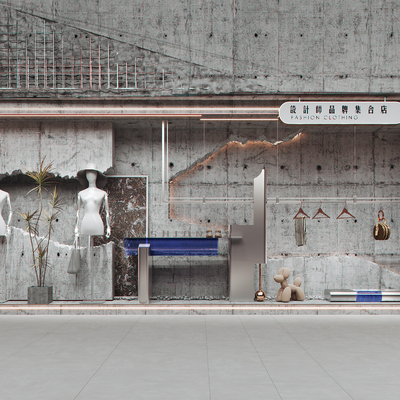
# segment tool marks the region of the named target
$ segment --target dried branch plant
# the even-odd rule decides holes
[[[54,229],[53,224],[58,217],[62,210],[63,204],[55,185],[50,195],[48,203],[50,209],[45,209],[45,205],[44,192],[48,192],[47,187],[54,184],[52,170],[53,161],[46,165],[44,157],[36,171],[27,171],[25,174],[34,180],[35,186],[27,193],[36,192],[39,199],[39,208],[33,212],[20,213],[26,224],[26,230],[29,235],[32,253],[33,264],[32,265],[35,271],[37,286],[45,286],[45,281],[47,269],[51,267],[48,257],[51,235]],[[39,234],[42,228],[44,235]]]

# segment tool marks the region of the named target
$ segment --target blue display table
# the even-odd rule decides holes
[[[152,293],[152,267],[151,256],[218,256],[218,238],[124,238],[124,248],[126,256],[131,256],[138,255],[138,297],[139,303],[144,303],[148,304]]]
[[[125,254],[129,256],[138,255],[138,251],[139,245],[148,244],[150,245],[150,256],[218,256],[218,239],[214,238],[124,238],[124,244]]]

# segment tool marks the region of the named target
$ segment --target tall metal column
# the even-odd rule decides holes
[[[139,303],[144,304],[149,304],[152,293],[152,258],[150,255],[150,244],[140,244],[138,248],[138,297]]]
[[[266,173],[264,168],[259,176],[254,179],[254,195],[253,218],[253,225],[233,225],[229,227],[230,242],[229,255],[229,295],[230,301],[254,301],[254,264],[262,263],[266,263]]]

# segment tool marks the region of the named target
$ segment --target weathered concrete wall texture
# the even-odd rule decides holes
[[[301,276],[302,280],[301,286],[307,296],[323,296],[325,289],[374,289],[379,290],[394,289],[398,289],[400,285],[400,276],[399,274],[382,267],[375,263],[359,257],[342,255],[338,256],[302,257],[269,258],[267,268],[264,263],[262,266],[262,288],[268,296],[275,296],[281,286],[275,282],[273,278],[278,272],[280,268],[285,267],[289,268],[291,272],[288,282],[292,284],[296,277]],[[258,290],[258,264],[254,269],[254,291]]]
[[[358,204],[348,203],[346,208],[356,216],[355,220],[335,220],[344,206],[344,202],[323,203],[322,207],[331,218],[326,220],[307,220],[308,233],[306,250],[297,247],[294,240],[294,217],[300,205],[300,198],[306,197],[357,198],[364,197],[393,198],[399,196],[400,176],[397,171],[400,146],[397,127],[378,128],[368,127],[323,127],[306,127],[301,136],[275,146],[269,143],[253,140],[258,134],[249,135],[245,144],[231,142],[224,144],[233,136],[232,131],[247,129],[245,124],[208,124],[204,127],[202,122],[174,121],[169,130],[170,141],[168,166],[171,182],[168,195],[178,198],[197,198],[200,203],[168,205],[161,200],[161,123],[139,122],[133,127],[116,129],[116,172],[120,174],[149,175],[150,234],[155,237],[167,232],[172,236],[196,235],[198,231],[203,237],[207,228],[226,230],[229,224],[252,224],[252,204],[237,202],[230,205],[207,203],[218,197],[227,197],[233,200],[244,197],[251,200],[253,195],[253,180],[265,166],[268,179],[268,195],[273,201],[278,197],[291,197],[295,203],[288,204],[272,202],[268,204],[268,249],[271,256],[290,254],[311,254],[339,252],[368,255],[381,254],[398,254],[396,238],[398,237],[398,208],[396,203]],[[381,242],[373,240],[372,231],[380,207],[384,211],[392,231],[391,240]],[[281,140],[280,125],[273,124],[274,132],[264,128],[271,141]],[[313,217],[320,205],[316,203],[303,203],[304,211]]]
[[[84,188],[75,180],[62,181],[61,180],[54,185],[56,186],[63,204],[61,212],[54,222],[53,227],[52,239],[62,244],[72,245],[74,240],[74,231],[76,215],[77,199],[78,192]],[[26,230],[26,223],[19,213],[32,213],[39,208],[39,203],[37,193],[35,192],[28,193],[33,187],[30,181],[23,175],[14,175],[0,180],[0,185],[2,189],[10,194],[13,213],[11,225],[22,230]],[[47,206],[49,198],[49,194],[44,191],[44,199],[45,209],[48,210]],[[8,211],[6,208],[3,213],[3,217],[8,218]]]
[[[253,0],[207,0],[199,2],[185,0],[143,2],[138,0],[112,2],[104,0],[69,1],[61,0],[15,0],[1,9],[2,19],[16,27],[17,19],[21,37],[28,38],[28,53],[31,60],[36,56],[43,62],[41,36],[35,54],[33,39],[35,27],[42,29],[46,20],[48,36],[49,88],[53,90],[52,67],[52,33],[55,32],[54,54],[57,61],[57,87],[54,96],[81,96],[83,92],[91,93],[95,90],[112,95],[117,91],[122,96],[139,94],[154,95],[244,93],[349,93],[397,93],[400,88],[398,76],[400,27],[399,23],[400,5],[397,1],[385,1],[355,0],[350,2],[314,0],[273,0],[269,1]],[[81,48],[83,52],[83,74],[77,61],[74,80],[76,91],[68,93],[72,83],[71,59],[80,60]],[[25,91],[23,79],[17,84],[17,70],[12,69],[8,85],[19,91]],[[99,43],[102,47],[100,56],[104,78],[101,87],[97,84],[98,54]],[[40,62],[39,87],[43,86],[44,63]],[[107,77],[108,59],[111,59],[111,86]],[[124,74],[126,64],[130,77],[126,86]],[[40,92],[33,83],[26,92]],[[117,63],[120,67],[119,84],[116,79]],[[70,65],[62,72],[61,61]],[[134,78],[135,68],[141,75]],[[84,83],[82,88],[79,81],[82,77]]]
[[[332,218],[307,221],[307,244],[303,247],[296,247],[293,218],[300,206],[300,197],[400,197],[400,177],[397,171],[400,146],[397,127],[305,127],[301,136],[292,138],[299,128],[289,128],[275,122],[268,124],[224,123],[206,123],[191,121],[173,121],[169,128],[169,175],[172,180],[168,194],[175,197],[198,197],[201,203],[168,205],[161,200],[161,122],[143,121],[127,127],[116,127],[116,155],[115,172],[119,174],[141,174],[149,176],[149,231],[151,236],[205,236],[207,228],[222,229],[223,237],[220,241],[220,260],[213,279],[219,283],[219,296],[227,296],[227,253],[228,249],[227,228],[229,224],[253,224],[252,204],[236,203],[227,205],[207,203],[215,197],[252,198],[253,192],[252,181],[264,166],[267,170],[269,198],[293,197],[295,204],[268,203],[267,249],[270,258],[285,256],[289,261],[296,257],[325,257],[349,254],[355,256],[348,259],[358,268],[362,261],[376,262],[399,273],[400,262],[399,241],[399,211],[397,203],[355,204],[351,200],[346,207],[357,219],[335,220],[345,205],[344,202],[322,203],[322,208]],[[184,261],[169,257],[169,260],[155,260],[154,279],[156,283],[154,294],[181,296],[191,292],[190,285],[198,279],[195,275],[197,266],[208,265],[208,260]],[[391,230],[391,238],[387,241],[374,241],[371,230],[377,221],[377,213],[382,207]],[[319,204],[305,202],[302,209],[312,218],[317,211]],[[337,288],[348,270],[336,275]],[[314,293],[311,282],[306,289]],[[278,140],[286,140],[278,145],[272,145]],[[314,290],[323,290],[319,283]],[[368,268],[362,272],[368,277]],[[206,198],[205,204],[200,200]]]
[[[251,199],[253,194],[253,180],[264,166],[267,170],[269,198],[289,196],[296,200],[302,197],[400,197],[399,157],[400,144],[397,127],[323,127],[305,127],[301,136],[293,138],[300,129],[273,122],[264,124],[231,123],[221,122],[203,124],[199,121],[173,121],[169,128],[169,165],[170,188],[165,195],[200,199],[200,203],[186,204],[168,204],[161,200],[161,120],[141,120],[130,124],[121,123],[115,124],[115,167],[111,172],[118,175],[147,175],[149,179],[149,236],[204,237],[207,229],[222,229],[223,237],[220,241],[219,256],[214,259],[198,258],[154,258],[154,296],[227,297],[227,255],[228,251],[227,228],[229,224],[253,224],[252,204],[239,202],[228,204],[210,203],[215,197],[244,198]],[[345,206],[357,219],[336,220],[345,202],[323,203],[322,207],[331,219],[307,221],[307,244],[303,247],[296,247],[293,218],[301,203],[283,204],[272,201],[268,206],[267,246],[269,257],[303,257],[336,256],[345,254],[358,255],[351,260],[374,261],[396,272],[400,270],[399,233],[399,212],[397,203],[355,204],[351,201]],[[66,202],[65,210],[55,225],[54,239],[61,243],[72,244],[77,192],[82,189],[77,182],[60,182],[59,187]],[[15,213],[11,225],[24,229],[23,222],[17,215],[33,207],[32,196],[25,196],[30,187],[26,182],[19,182],[16,175],[3,180],[1,189],[9,191]],[[391,230],[391,238],[387,241],[375,241],[372,236],[372,229],[377,220],[377,213],[382,207]],[[312,218],[320,204],[304,202],[303,209]],[[54,144],[54,151],[61,152],[65,147]],[[52,135],[59,136],[58,131],[54,127]],[[285,141],[277,145],[270,144],[281,140]]]
[[[153,298],[202,299],[219,299],[228,297],[228,274],[226,257],[220,256],[214,257],[153,257]]]
[[[78,171],[85,168],[88,162],[96,162],[99,170],[106,171],[113,166],[114,143],[112,122],[83,122],[51,121],[41,122],[31,121],[23,122],[15,121],[4,121],[1,125],[0,132],[1,136],[0,147],[0,177],[17,172],[24,172],[37,169],[41,159],[46,156],[45,165],[53,160],[53,172],[62,177],[75,177]]]
[[[10,55],[8,64],[0,66],[0,97],[78,98],[179,96],[188,99],[187,95],[246,94],[254,95],[356,93],[396,94],[400,91],[399,66],[400,3],[394,1],[288,0],[206,0],[199,2],[183,0],[142,2],[138,0],[113,2],[102,0],[71,1],[59,0],[15,0],[0,6],[0,24],[9,27],[7,36],[0,49]],[[147,175],[149,179],[150,236],[204,236],[207,228],[223,230],[219,257],[209,260],[208,279],[203,281],[207,260],[157,259],[154,272],[155,294],[198,297],[205,291],[211,296],[227,296],[227,228],[229,224],[252,224],[252,203],[212,204],[211,198],[252,198],[252,181],[264,166],[267,170],[269,197],[399,197],[399,128],[349,127],[304,128],[300,137],[294,138],[300,129],[275,123],[204,123],[197,121],[173,121],[170,127],[170,148],[168,170],[171,181],[168,195],[177,197],[206,198],[205,203],[166,204],[161,197],[161,121],[137,120],[132,123],[116,123],[115,167],[113,155],[113,125],[108,122],[3,122],[1,130],[0,157],[0,178],[17,171],[36,168],[41,156],[55,161],[55,169],[61,177],[72,177],[90,161],[96,161],[100,170],[127,175]],[[335,219],[345,204],[322,204],[330,220],[308,220],[308,244],[300,249],[295,245],[293,218],[300,204],[268,204],[268,249],[270,257],[311,257],[353,254],[395,270],[399,269],[399,211],[395,204],[346,204],[357,219],[339,221]],[[66,188],[67,200],[66,212],[56,229],[55,238],[62,243],[71,243],[77,188]],[[393,233],[389,241],[377,242],[372,239],[372,228],[382,207]],[[9,188],[16,209],[26,210],[25,184]],[[303,208],[312,217],[319,205],[304,203]],[[16,216],[11,224],[23,228]],[[203,283],[211,281],[216,285],[204,287]]]
[[[32,267],[32,253],[28,234],[19,228],[12,228],[11,236],[0,240],[0,300],[27,300],[27,287],[37,285],[34,271]],[[49,260],[51,267],[47,270],[45,286],[53,286],[53,300],[91,300],[91,277],[87,259],[87,245],[81,237],[81,268],[77,275],[67,274],[72,247],[52,241],[49,248]],[[110,243],[94,248],[94,298],[101,300],[112,300],[114,293],[113,261],[114,243]]]

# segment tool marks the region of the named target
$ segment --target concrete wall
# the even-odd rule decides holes
[[[270,124],[238,123],[203,123],[199,121],[174,121],[169,127],[169,173],[172,180],[170,195],[178,198],[187,197],[206,198],[206,204],[163,204],[161,197],[161,122],[144,121],[127,127],[116,127],[116,153],[115,172],[119,174],[143,174],[149,176],[149,230],[151,236],[205,236],[207,229],[222,229],[223,237],[220,241],[220,257],[214,260],[201,260],[155,259],[155,295],[182,297],[187,296],[199,297],[204,292],[210,297],[227,296],[227,228],[229,224],[252,224],[252,204],[237,203],[228,205],[211,203],[214,197],[253,197],[252,181],[262,168],[266,168],[268,180],[268,196],[273,199],[268,205],[267,245],[269,258],[284,257],[288,263],[305,258],[323,264],[324,257],[332,257],[341,266],[338,256],[351,255],[346,264],[354,264],[367,277],[370,273],[368,268],[362,269],[363,261],[370,263],[374,261],[395,272],[400,272],[399,231],[399,204],[346,204],[347,208],[357,218],[345,220],[336,220],[345,203],[322,204],[322,208],[332,218],[319,220],[307,220],[307,246],[296,247],[293,219],[301,203],[275,204],[276,197],[292,197],[295,201],[301,197],[400,197],[398,154],[400,147],[397,127],[376,128],[372,127],[304,127],[301,137],[292,138],[299,128],[289,128],[275,122]],[[382,242],[373,240],[372,232],[380,207],[384,210],[391,232],[390,240]],[[217,289],[204,291],[199,277],[202,266],[214,271],[211,280]],[[322,295],[325,283],[319,282],[306,284],[310,293]],[[336,276],[332,269],[330,285],[336,278],[337,287],[347,282],[346,270]],[[317,211],[319,203],[303,203],[303,209],[312,218]],[[272,144],[278,139],[285,141],[277,146]],[[312,280],[311,266],[307,275]],[[312,261],[302,268],[307,271],[309,265]],[[359,286],[366,282],[360,278]]]
[[[27,300],[27,287],[37,285],[34,271],[32,267],[32,256],[29,235],[19,228],[12,228],[11,236],[0,238],[0,300]],[[52,241],[49,248],[49,260],[51,267],[47,269],[45,284],[53,287],[53,300],[91,300],[91,277],[87,257],[87,244],[81,239],[81,268],[77,275],[67,273],[68,266],[71,255],[71,246]],[[111,243],[94,248],[94,298],[101,300],[112,300],[114,292],[113,260],[114,244]]]
[[[75,177],[78,171],[85,168],[88,162],[96,162],[99,171],[105,171],[113,166],[113,130],[111,122],[82,122],[48,121],[42,122],[30,121],[24,122],[12,120],[3,122],[0,129],[1,140],[0,145],[0,178],[7,174],[36,170],[41,160],[46,156],[46,164],[53,161],[53,172],[62,177]]]
[[[7,90],[7,96],[22,92],[29,96],[48,97],[48,89],[55,96],[82,96],[82,92],[91,96],[98,90],[105,94],[159,96],[195,94],[333,93],[395,93],[399,91],[400,83],[398,76],[400,27],[399,23],[400,5],[397,1],[379,0],[329,1],[309,0],[208,0],[200,1],[182,0],[145,2],[137,0],[116,1],[96,0],[77,1],[55,0],[14,0],[0,8],[2,25],[9,23],[16,29],[11,29],[11,41],[22,42],[18,58],[25,64],[25,43],[28,43],[28,55],[31,61],[36,57],[39,61],[39,91],[32,82],[28,91],[25,87],[24,78],[17,84],[17,68],[3,68],[2,85],[17,90]],[[139,74],[135,90],[125,90],[124,65],[129,64],[130,88],[134,86],[134,63]],[[61,63],[71,64],[72,55],[76,61],[75,89],[71,92],[72,81],[70,68],[62,70]],[[101,46],[100,57],[104,78],[100,89],[97,82],[99,45]],[[57,61],[56,85],[53,85],[53,31],[55,35],[54,57]],[[46,56],[49,64],[47,90],[42,82]],[[82,48],[84,84],[80,85],[80,52]],[[42,32],[47,29],[47,49],[45,58]],[[111,86],[107,83],[108,57],[111,63]],[[119,90],[116,83],[116,64],[120,67]],[[34,29],[38,32],[36,54],[34,48]],[[18,73],[24,74],[22,65]],[[91,79],[89,63],[93,70]],[[19,40],[15,37],[19,30]]]
[[[290,140],[286,126],[281,133],[282,125],[275,122],[268,126],[258,123],[208,123],[205,127],[201,121],[174,121],[169,128],[169,174],[172,181],[169,195],[179,198],[191,197],[206,198],[206,204],[166,204],[161,201],[161,123],[141,122],[127,128],[116,128],[116,153],[115,172],[119,174],[138,174],[149,175],[150,187],[150,233],[154,236],[162,235],[163,231],[173,235],[183,236],[186,232],[195,237],[198,231],[203,236],[207,228],[227,230],[228,224],[252,224],[252,205],[238,203],[229,205],[208,203],[212,198],[226,196],[232,199],[239,197],[253,198],[253,178],[265,167],[268,179],[268,195],[271,199],[268,205],[268,249],[270,255],[352,253],[371,256],[375,254],[398,254],[397,244],[399,217],[397,204],[347,204],[348,210],[356,216],[355,220],[335,220],[344,207],[344,203],[323,204],[323,209],[332,218],[325,220],[307,220],[308,238],[306,249],[298,248],[295,243],[293,218],[300,206],[299,197],[399,197],[400,176],[397,171],[400,146],[397,127],[380,128],[366,127],[305,127],[301,136]],[[372,237],[372,230],[380,207],[384,210],[386,218],[392,230],[391,240],[384,242],[375,241]],[[304,204],[303,209],[312,218],[320,204]],[[296,204],[275,203],[275,197],[292,197]],[[267,141],[275,142],[277,138],[288,140],[276,146]],[[243,144],[229,141],[239,139],[237,131],[241,131]]]
[[[228,252],[227,229],[229,224],[253,224],[252,203],[217,204],[212,202],[215,197],[252,198],[254,177],[265,167],[268,179],[268,212],[267,245],[269,257],[285,257],[289,260],[294,257],[323,257],[353,255],[354,262],[360,258],[399,273],[400,268],[399,235],[399,204],[347,204],[348,209],[357,219],[336,220],[345,203],[322,204],[322,208],[332,218],[307,221],[307,246],[296,247],[293,218],[301,204],[295,200],[304,197],[400,197],[399,158],[400,144],[397,127],[303,127],[301,135],[296,137],[298,127],[288,127],[276,122],[266,123],[204,123],[200,121],[173,120],[169,127],[169,175],[171,182],[168,195],[178,198],[187,197],[205,198],[205,203],[181,204],[168,204],[161,200],[161,120],[138,120],[134,123],[115,123],[115,163],[111,173],[119,175],[146,175],[149,179],[149,236],[181,236],[204,237],[207,229],[221,229],[223,237],[220,241],[219,256],[211,259],[193,258],[154,258],[154,295],[161,297],[204,297],[217,298],[226,297],[228,280],[227,259]],[[59,186],[66,201],[65,210],[56,224],[55,240],[67,244],[72,244],[77,192],[81,187],[74,181],[61,181]],[[17,213],[27,211],[28,205],[33,207],[32,196],[25,196],[31,186],[20,177],[16,175],[3,179],[2,189],[10,192],[15,214],[11,225],[25,228]],[[380,207],[384,212],[391,230],[390,241],[378,242],[373,239],[372,232]],[[311,217],[316,213],[319,204],[305,202],[303,210]],[[275,198],[291,197],[296,201],[292,204],[276,203]],[[95,141],[87,150],[102,154]],[[56,137],[66,128],[53,127],[52,135]],[[67,147],[55,145],[54,150],[61,154]],[[324,288],[320,285],[313,289],[322,292]],[[278,145],[273,145],[277,141],[284,140]],[[111,133],[104,136],[108,141]],[[96,162],[104,161],[96,157]]]
[[[89,300],[91,295],[91,283],[87,257],[87,243],[81,238],[81,270],[76,276],[67,274],[73,241],[78,192],[83,189],[76,179],[65,179],[66,176],[75,176],[78,168],[85,168],[87,161],[95,162],[102,168],[112,167],[113,147],[112,125],[105,123],[100,126],[96,123],[34,123],[6,122],[3,126],[1,145],[1,165],[0,174],[3,178],[0,182],[1,188],[10,194],[13,216],[11,221],[12,233],[10,237],[0,237],[0,300],[25,300],[27,295],[27,287],[36,285],[35,275],[32,267],[32,257],[29,237],[25,231],[26,225],[20,214],[36,211],[39,206],[37,192],[28,193],[33,187],[31,179],[20,173],[23,169],[37,169],[37,164],[44,153],[48,155],[45,161],[50,162],[52,156],[57,155],[54,165],[54,172],[59,175],[64,174],[64,179],[57,177],[54,181],[63,203],[62,211],[53,224],[54,230],[49,250],[49,261],[52,267],[47,271],[46,285],[53,285],[53,295],[55,300]],[[94,294],[97,299],[112,300],[114,295],[114,242],[95,248],[94,255],[95,276],[94,281]],[[49,194],[43,190],[44,204],[44,212],[49,211],[48,204]],[[8,208],[4,206],[3,219],[8,220]]]
[[[384,268],[373,262],[364,259],[360,257],[341,255],[340,256],[294,257],[269,258],[267,266],[262,265],[262,287],[267,296],[275,297],[280,285],[275,282],[273,278],[278,272],[280,268],[285,267],[289,268],[291,273],[288,279],[288,283],[293,283],[294,279],[300,275],[302,282],[301,286],[308,298],[323,297],[324,293],[324,289],[374,289],[379,290],[394,289],[398,289],[400,285],[400,275],[397,273]],[[257,264],[254,269],[254,291],[258,290],[258,284],[259,274]]]
[[[164,97],[178,99],[185,106],[190,100],[207,98],[214,104],[243,96],[261,105],[260,99],[268,99],[278,106],[283,99],[313,95],[316,99],[332,93],[331,98],[357,93],[364,99],[375,94],[397,100],[400,84],[398,73],[399,58],[400,6],[397,1],[371,0],[340,1],[239,0],[171,1],[114,1],[16,0],[0,6],[0,23],[12,26],[0,50],[11,54],[8,63],[0,65],[0,94],[2,107],[8,106],[11,98],[26,99],[36,97],[45,104],[58,101],[61,106],[72,98],[86,104],[85,99],[94,98],[100,106],[103,98],[137,98],[145,100],[156,96],[161,106]],[[29,185],[6,175],[20,170],[34,168],[43,155],[55,161],[57,174],[69,178],[94,158],[101,170],[124,175],[147,175],[149,179],[149,232],[151,236],[204,236],[207,229],[222,229],[224,237],[220,241],[220,255],[214,259],[155,259],[154,294],[158,296],[227,297],[227,228],[229,224],[252,224],[252,207],[250,203],[216,204],[211,201],[214,197],[252,198],[252,180],[265,166],[268,178],[268,196],[273,197],[399,197],[399,143],[397,127],[290,127],[277,123],[209,123],[173,120],[170,126],[169,196],[206,198],[205,203],[167,204],[161,198],[161,122],[157,120],[133,120],[122,122],[3,122],[0,143],[0,174],[2,189],[9,190],[16,210],[25,210],[30,200],[24,197]],[[398,271],[400,256],[398,248],[399,213],[397,204],[347,204],[348,209],[356,216],[355,220],[335,220],[344,203],[322,204],[330,220],[308,220],[308,241],[304,248],[295,245],[293,217],[300,205],[269,202],[268,207],[268,250],[270,257],[336,257],[350,254]],[[67,198],[66,211],[56,228],[55,240],[71,244],[77,188],[63,182],[61,187]],[[377,242],[372,239],[372,228],[381,207],[393,232],[389,241]],[[312,217],[319,205],[305,203],[302,208]],[[16,216],[12,225],[22,228]]]

